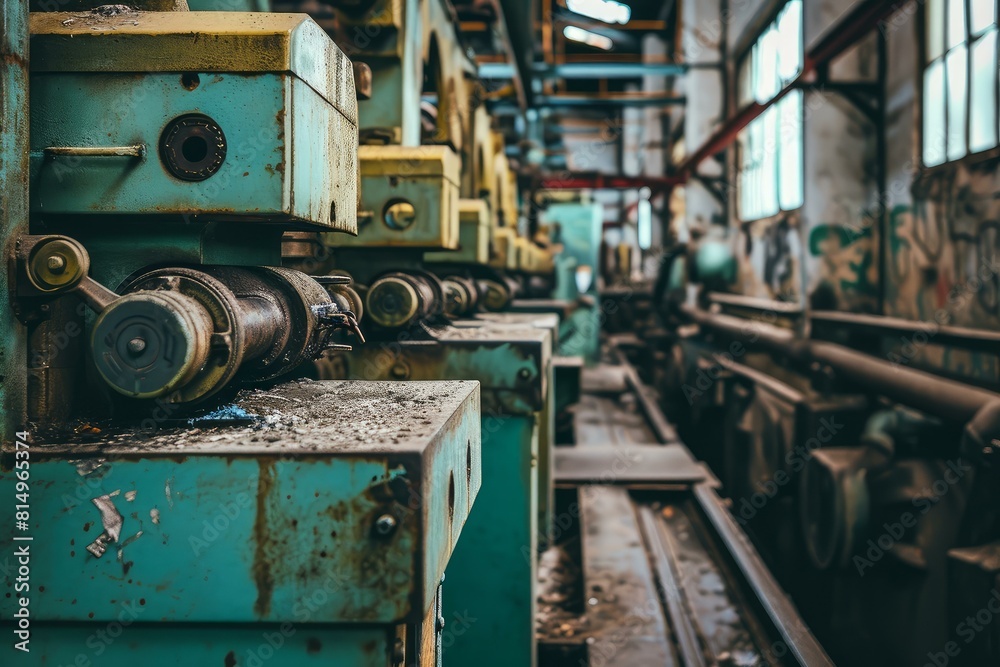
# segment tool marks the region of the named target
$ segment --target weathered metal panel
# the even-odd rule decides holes
[[[444,596],[445,611],[444,664],[532,665],[535,657],[534,604],[535,555],[540,532],[538,503],[539,481],[539,419],[550,399],[550,333],[534,328],[453,328],[439,341],[369,345],[337,358],[333,365],[350,378],[473,378],[482,383],[483,488],[447,571]]]
[[[359,150],[361,173],[361,208],[373,215],[360,225],[356,239],[340,235],[330,238],[331,243],[343,247],[386,247],[440,249],[457,249],[459,241],[458,187],[460,168],[458,156],[447,146],[400,147],[396,146],[362,146]],[[389,208],[396,204],[408,204],[411,208],[409,216],[389,219]]]
[[[539,439],[537,489],[540,535],[547,537],[551,534],[553,525],[554,501],[553,471],[556,438],[557,388],[555,374],[555,363],[552,359],[545,374],[547,381],[543,407],[537,416]],[[505,313],[479,313],[475,319],[455,321],[454,325],[458,328],[470,328],[481,327],[493,331],[501,331],[522,328],[527,326],[548,332],[554,344],[557,340],[559,320],[555,314]]]
[[[89,624],[36,623],[33,627],[32,652],[16,662],[18,666],[51,665],[88,665],[104,667],[174,667],[178,665],[240,667],[328,667],[332,665],[356,667],[389,667],[396,636],[389,630],[380,627],[350,628],[314,625],[309,622],[314,601],[323,598],[317,591],[303,591],[300,603],[301,612],[295,620],[286,623],[239,626],[220,624],[198,624],[164,625],[149,622],[157,620],[137,599],[121,600],[117,620],[95,628]]]
[[[459,245],[456,251],[441,251],[425,253],[424,261],[430,263],[458,263],[488,265],[490,255],[491,229],[489,211],[486,201],[479,199],[460,199],[458,203],[459,213]]]
[[[96,443],[44,444],[32,450],[33,505],[30,532],[50,536],[32,563],[34,580],[45,584],[32,595],[32,615],[39,621],[113,622],[124,600],[138,600],[150,620],[180,622],[282,622],[294,619],[300,596],[313,590],[327,592],[309,620],[316,623],[419,623],[433,598],[481,483],[478,385],[474,382],[390,383],[346,382],[300,382],[243,394],[222,416],[238,416],[238,424],[201,422],[193,428],[106,436]],[[0,490],[11,496],[16,479],[5,458]],[[9,618],[16,601],[0,598],[0,613]],[[103,531],[112,535],[102,556],[95,542]],[[15,542],[0,546],[0,559],[11,557]],[[384,516],[392,517],[388,531],[380,534],[377,523]],[[5,585],[13,587],[14,571],[4,575]]]
[[[533,418],[507,417],[483,420],[483,455],[484,485],[447,570],[444,601],[445,637],[443,656],[445,665],[513,666],[530,667],[536,664],[535,609],[536,554],[538,541],[537,518],[537,467],[532,463],[537,451],[537,432]]]
[[[241,13],[137,13],[123,25],[89,27],[88,15],[62,14],[34,19],[32,45],[46,55],[32,62],[32,212],[49,215],[143,214],[208,215],[255,220],[309,223],[355,233],[357,204],[356,105],[350,63],[310,19],[286,15],[259,15],[250,28]],[[225,152],[217,171],[199,181],[181,180],[166,168],[159,143],[171,122],[187,114],[203,114],[215,122],[224,136]],[[53,155],[53,149],[101,149],[139,146],[139,156]],[[212,44],[217,51],[204,51],[203,44]]]
[[[480,382],[484,415],[533,415],[543,409],[549,387],[551,340],[547,332],[531,329],[495,331],[482,328],[450,328],[437,341],[372,342],[349,353],[337,353],[329,362],[321,364],[323,377],[360,380],[401,380],[470,379]]]
[[[0,184],[4,199],[0,208],[0,236],[4,258],[12,255],[18,235],[28,233],[28,61],[28,2],[20,1],[4,2],[0,14],[0,124],[4,130],[0,134]],[[0,408],[3,427],[0,440],[10,439],[25,420],[27,341],[25,329],[12,315],[10,294],[7,289],[0,289]]]

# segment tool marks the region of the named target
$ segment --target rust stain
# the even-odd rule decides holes
[[[306,643],[307,653],[311,654],[315,654],[320,652],[322,647],[320,642],[317,638],[313,637],[308,637]]]
[[[269,614],[274,585],[274,577],[268,549],[270,539],[267,522],[267,499],[273,485],[273,462],[261,460],[259,464],[259,472],[257,496],[257,511],[253,530],[255,541],[255,552],[253,566],[253,575],[258,591],[258,595],[255,605],[255,613],[262,618]]]
[[[234,651],[231,651],[226,654],[224,661],[224,667],[235,667],[237,664],[237,662]]]

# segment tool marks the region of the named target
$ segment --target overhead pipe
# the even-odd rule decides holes
[[[681,313],[701,327],[743,342],[750,347],[757,347],[787,358],[801,365],[819,364],[830,368],[838,375],[895,401],[941,418],[966,424],[983,411],[1000,404],[1000,394],[915,369],[895,365],[887,361],[837,344],[799,338],[790,330],[748,319],[714,313],[686,304],[679,307]]]

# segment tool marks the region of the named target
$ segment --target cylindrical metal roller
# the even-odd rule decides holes
[[[453,274],[442,279],[445,297],[445,312],[449,317],[456,318],[470,316],[476,312],[479,301],[479,287],[474,280]]]
[[[187,403],[208,397],[232,381],[261,381],[281,375],[319,354],[326,346],[331,329],[343,327],[344,314],[323,286],[301,272],[281,268],[201,267],[159,269],[136,278],[124,290],[125,294],[105,308],[96,319],[91,341],[93,356],[98,372],[110,386],[123,395],[138,398],[169,396],[170,402]]]
[[[380,327],[387,329],[396,329],[405,328],[422,321],[429,319],[443,307],[443,297],[440,283],[436,284],[425,274],[394,272],[383,275],[375,280],[368,289],[365,299],[365,311],[369,321]]]
[[[485,310],[492,312],[500,312],[505,310],[509,307],[514,295],[509,284],[498,280],[487,279],[479,281],[479,286],[482,296],[482,304]]]

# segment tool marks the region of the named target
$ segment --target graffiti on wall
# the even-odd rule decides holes
[[[799,301],[801,293],[801,244],[799,240],[798,217],[794,214],[782,214],[776,217],[745,223],[741,226],[737,256],[739,266],[737,291],[746,295],[789,302]]]
[[[977,166],[957,165],[915,177],[912,187],[912,206],[897,206],[890,212],[887,231],[888,259],[885,306],[887,315],[951,326],[994,329],[1000,324],[1000,173],[995,164],[983,163]],[[992,381],[999,380],[997,355],[967,352],[933,344],[933,337],[924,345],[908,345],[906,341],[893,342],[889,355],[901,356],[907,363],[945,369],[955,374]]]
[[[874,312],[877,306],[878,290],[877,239],[873,231],[875,227],[872,215],[865,211],[860,217],[857,225],[823,222],[811,228],[809,232],[808,247],[809,255],[814,259],[816,283],[811,286],[810,299],[815,308],[849,310],[853,312]]]

